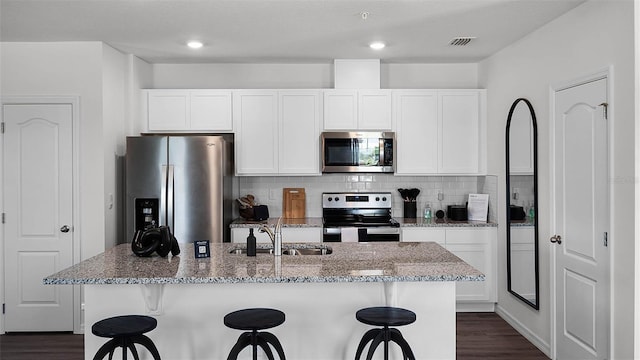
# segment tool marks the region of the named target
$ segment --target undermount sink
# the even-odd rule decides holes
[[[326,255],[332,253],[332,248],[324,246],[320,247],[316,247],[308,248],[303,247],[299,248],[282,248],[282,255]],[[256,248],[256,254],[273,254],[273,248]],[[234,248],[229,251],[230,254],[246,254],[246,248]]]

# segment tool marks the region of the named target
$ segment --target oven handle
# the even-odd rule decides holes
[[[366,229],[368,234],[399,234],[400,232],[399,227],[388,227],[371,227],[359,228],[362,229]],[[323,227],[323,234],[336,235],[341,233],[341,227]]]

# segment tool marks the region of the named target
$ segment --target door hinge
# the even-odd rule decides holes
[[[6,307],[4,302],[2,305],[2,314],[5,314]]]
[[[5,225],[5,213],[2,213],[1,220],[3,225],[4,223]]]
[[[603,106],[603,111],[604,119],[607,120],[608,118],[608,103],[604,102],[600,104],[599,105],[599,106]]]
[[[0,133],[4,134],[5,130],[5,123],[3,122],[1,123],[0,124]]]
[[[607,247],[608,247],[608,232],[604,232],[604,246]]]

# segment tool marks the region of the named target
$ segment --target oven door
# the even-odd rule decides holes
[[[364,227],[358,228],[358,242],[395,241],[400,241],[400,229],[397,227],[388,227],[384,226],[382,227]],[[342,242],[342,227],[325,227],[323,230],[323,242]]]

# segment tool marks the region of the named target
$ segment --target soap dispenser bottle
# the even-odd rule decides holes
[[[256,238],[253,233],[253,228],[249,228],[250,233],[248,237],[247,238],[247,256],[256,256]]]

